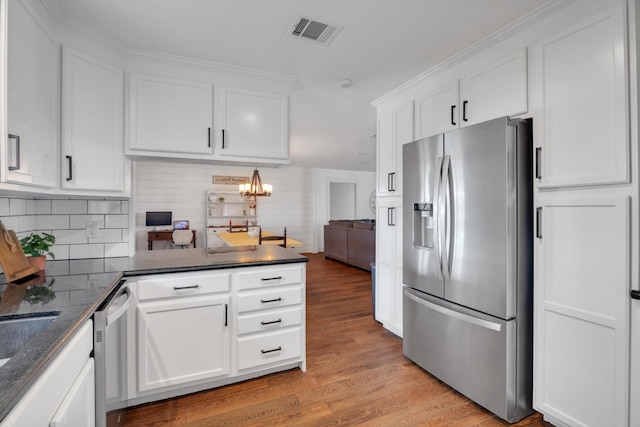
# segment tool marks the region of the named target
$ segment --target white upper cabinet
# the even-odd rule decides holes
[[[226,87],[221,87],[218,94],[217,117],[217,129],[215,154],[221,158],[254,160],[259,161],[263,159],[276,161],[283,164],[288,163],[289,153],[288,114],[288,96],[279,94],[250,90]]]
[[[482,67],[473,70],[460,80],[460,125],[465,126],[504,116],[514,116],[527,112],[528,108],[527,87],[527,49],[522,49]]]
[[[413,101],[399,106],[389,111],[379,113],[377,121],[377,178],[378,182],[377,189],[379,195],[402,195],[402,145],[414,141],[414,112]]]
[[[126,149],[126,155],[149,155],[163,157],[190,158],[210,158],[213,152],[211,134],[213,123],[213,84],[152,75],[132,73],[129,78],[129,92],[128,135]]]
[[[83,190],[113,192],[124,192],[125,161],[123,149],[123,73],[121,69],[63,45],[62,108],[62,140],[61,187],[70,190]]]
[[[457,79],[446,85],[436,88],[415,100],[416,116],[415,131],[417,140],[422,138],[456,129],[459,124],[458,116],[459,82]]]
[[[629,182],[629,155],[627,98],[625,21],[623,6],[621,5],[610,11],[552,37],[536,45],[536,60],[541,81],[539,102],[542,106],[542,113],[535,123],[538,152],[537,176],[539,187],[573,186]]]
[[[429,88],[416,98],[416,112],[415,135],[418,139],[503,116],[513,116],[526,113],[528,108],[527,49],[523,48],[506,56],[483,65],[471,65],[465,74],[447,84]]]
[[[7,135],[3,135],[2,170],[5,182],[51,188],[57,187],[58,143],[57,75],[58,59],[56,44],[43,21],[37,14],[27,8],[28,3],[17,1],[7,1],[7,54],[6,68],[7,76],[6,90],[7,102]]]

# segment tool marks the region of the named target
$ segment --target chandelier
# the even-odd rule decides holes
[[[256,167],[253,173],[253,175],[250,180],[250,182],[239,185],[239,191],[242,196],[271,196],[272,192],[272,186],[269,184],[263,184],[262,180]]]

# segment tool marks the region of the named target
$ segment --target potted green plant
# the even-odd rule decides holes
[[[44,270],[46,255],[48,255],[53,259],[55,259],[55,254],[49,250],[55,243],[55,237],[51,234],[42,232],[42,236],[36,233],[32,233],[24,238],[20,239],[20,243],[25,254],[29,255],[28,259],[31,266],[38,267],[42,270]]]

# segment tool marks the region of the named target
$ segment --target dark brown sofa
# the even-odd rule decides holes
[[[324,253],[325,257],[343,262],[346,264],[370,271],[371,265],[375,260],[375,220],[331,220],[328,225],[324,225]]]

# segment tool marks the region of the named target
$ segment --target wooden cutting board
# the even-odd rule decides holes
[[[6,230],[5,226],[0,221],[0,261],[7,281],[11,282],[35,273],[40,270],[30,266],[14,230]]]

